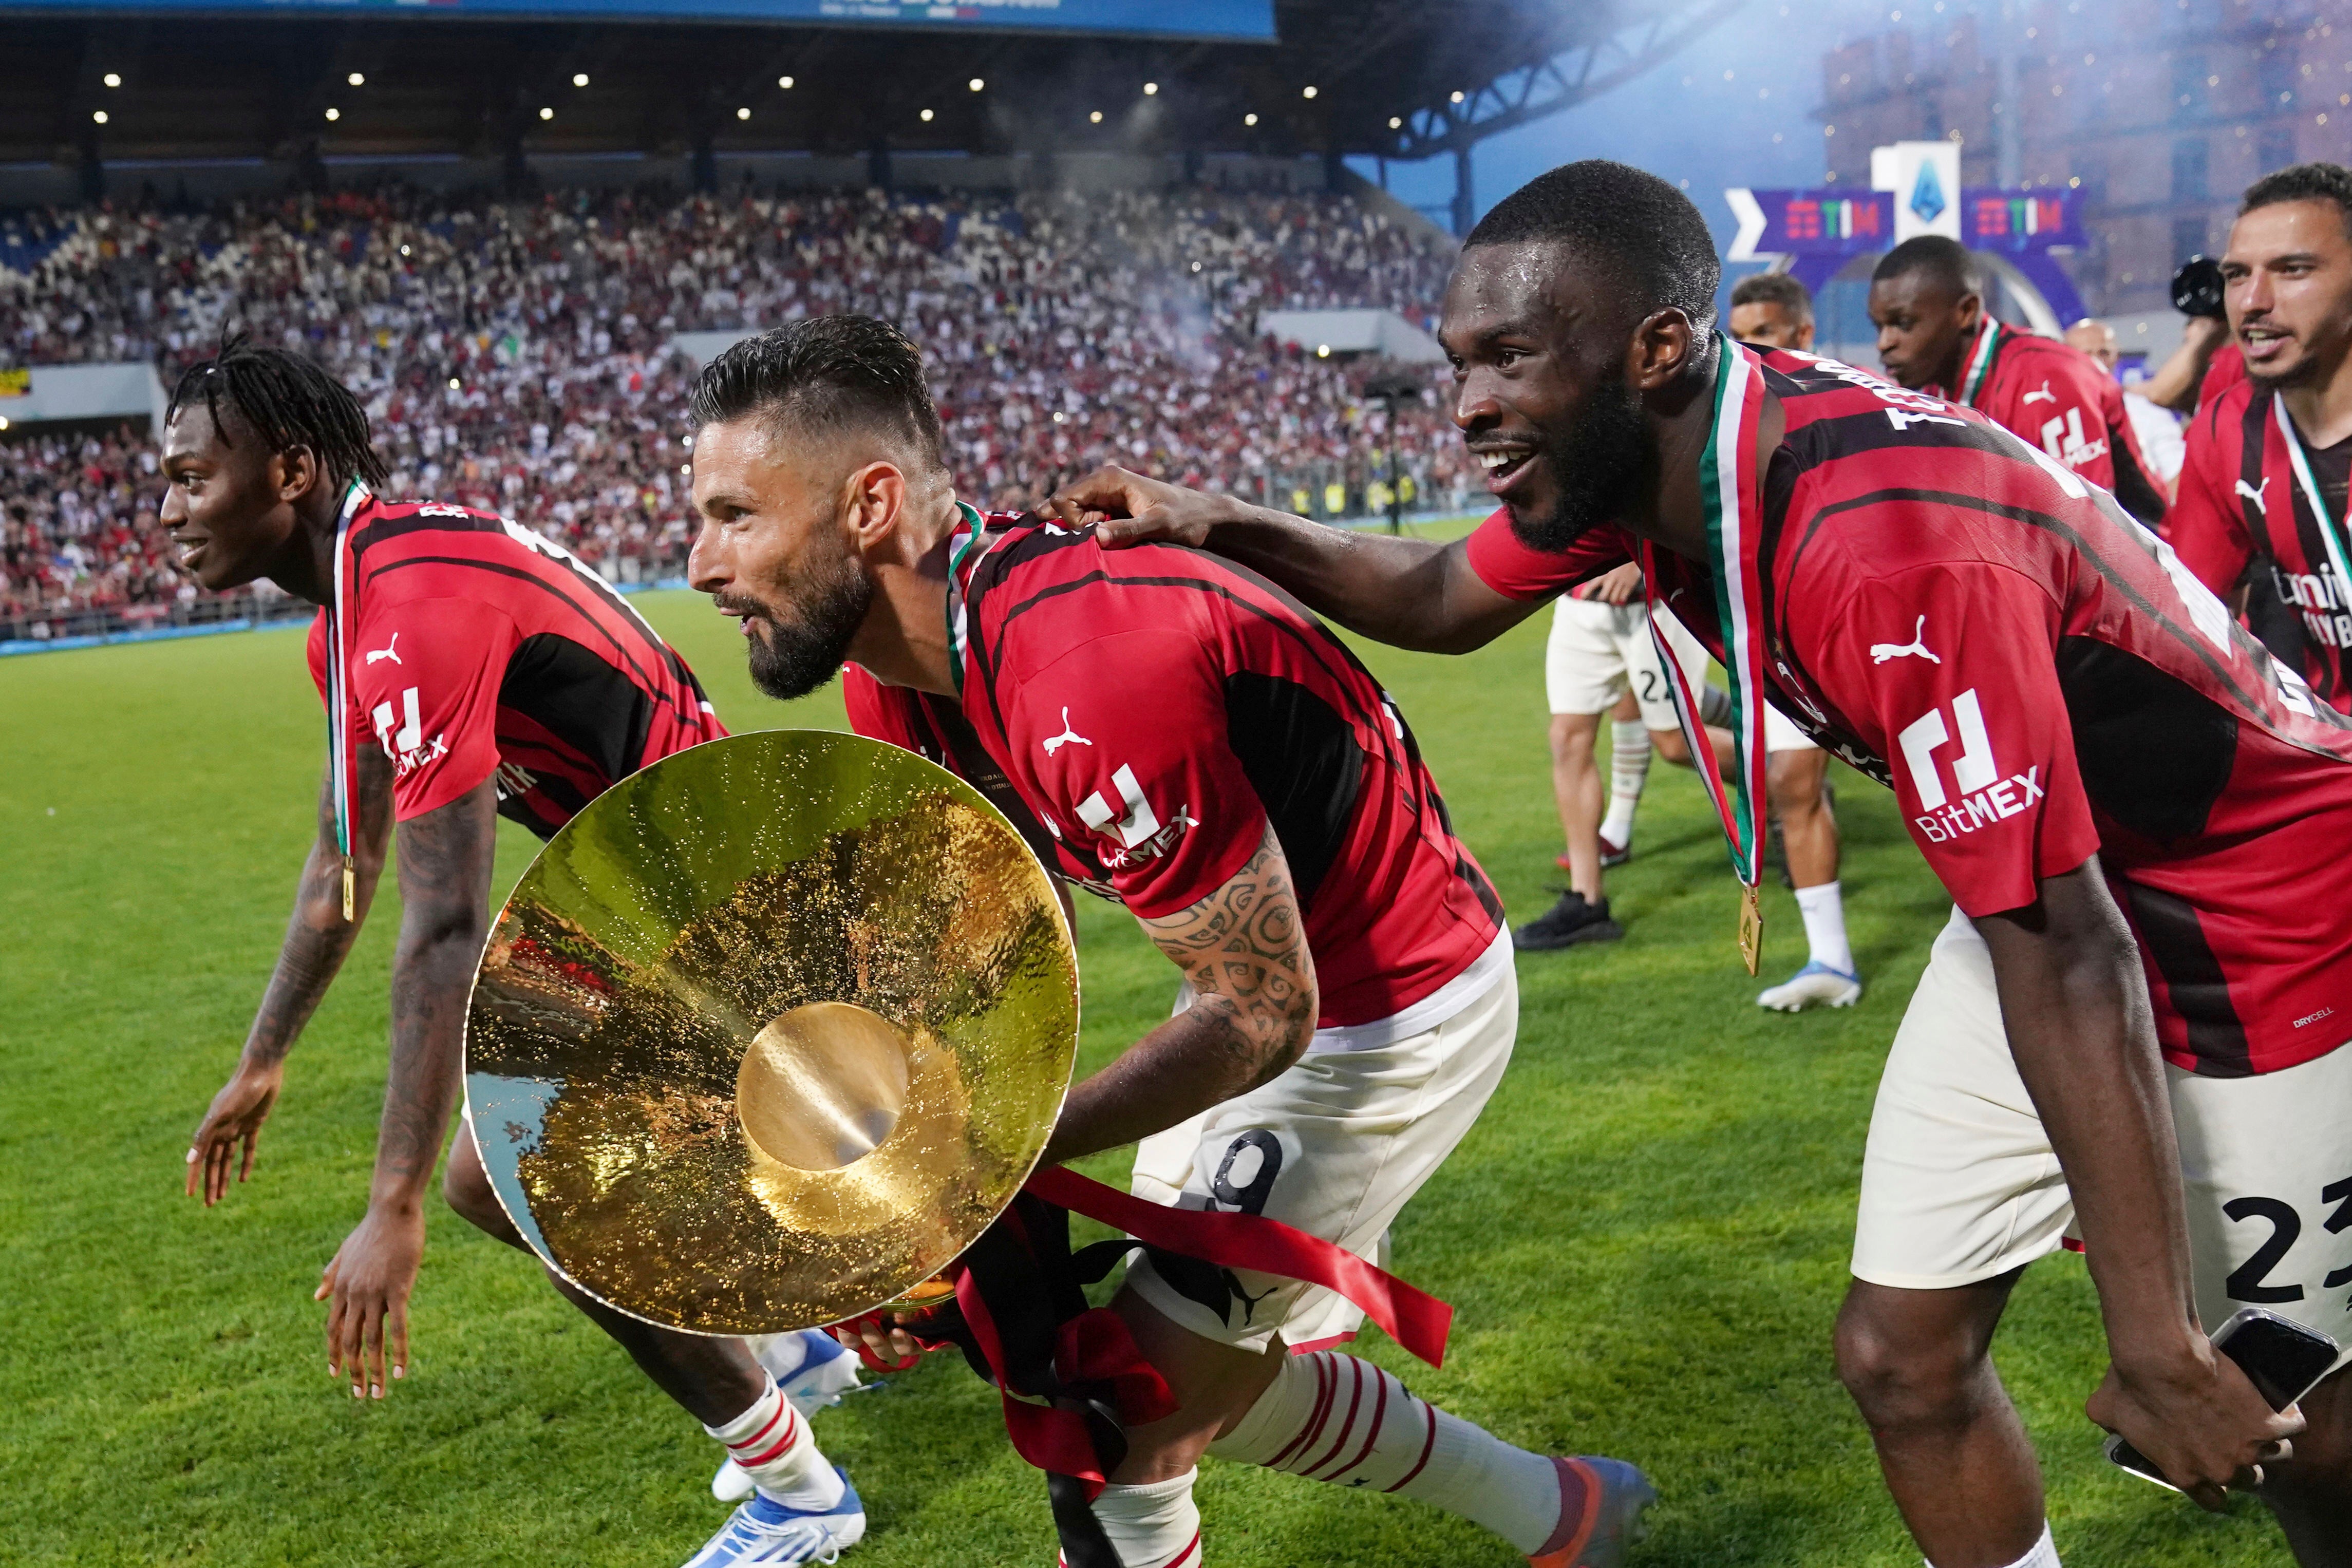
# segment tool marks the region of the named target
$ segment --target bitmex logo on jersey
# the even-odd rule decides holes
[[[1145,796],[1132,767],[1123,764],[1113,773],[1112,783],[1120,794],[1124,812],[1109,804],[1099,790],[1089,795],[1077,808],[1077,817],[1088,829],[1107,836],[1117,835],[1122,845],[1102,856],[1104,863],[1116,869],[1167,854],[1187,829],[1199,824],[1189,813],[1189,804],[1180,807],[1165,824]]]
[[[2020,813],[2046,793],[2038,779],[2039,765],[2005,778],[1995,758],[1976,688],[1972,687],[1952,698],[1948,724],[1946,705],[1937,705],[1900,731],[1897,739],[1924,813],[1914,818],[1915,823],[1930,842],[1944,843]],[[1937,754],[1957,737],[1960,750],[1948,763],[1957,800],[1945,788]]]
[[[371,715],[380,744],[395,765],[395,779],[404,779],[410,772],[446,754],[446,737],[437,735],[428,743],[422,738],[417,686],[408,686],[400,695],[401,709],[397,713],[392,701],[376,704]]]

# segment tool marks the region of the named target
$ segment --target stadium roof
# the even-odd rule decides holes
[[[473,19],[463,16],[282,10],[262,17],[164,6],[134,16],[11,12],[0,26],[0,162],[84,163],[154,160],[683,152],[1181,152],[1430,157],[1573,102],[1662,57],[1741,0],[1276,0],[1277,43],[795,23]]]

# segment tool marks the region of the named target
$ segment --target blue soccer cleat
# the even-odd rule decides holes
[[[759,1493],[738,1508],[722,1528],[685,1564],[685,1568],[733,1568],[740,1564],[834,1563],[843,1551],[861,1541],[866,1525],[861,1500],[844,1472],[835,1468],[843,1481],[842,1496],[829,1510],[816,1511],[794,1510]]]
[[[1810,961],[1788,981],[1759,993],[1757,1004],[1768,1009],[1794,1013],[1817,1005],[1838,1009],[1852,1007],[1862,995],[1863,988],[1857,974],[1848,974],[1817,961]]]

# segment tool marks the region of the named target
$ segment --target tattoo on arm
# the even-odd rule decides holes
[[[356,878],[353,920],[344,921],[341,909],[341,860],[338,846],[331,776],[320,786],[318,835],[305,865],[279,957],[248,1035],[244,1056],[256,1066],[272,1065],[283,1060],[339,972],[364,921],[383,862],[392,813],[390,762],[378,752],[362,747],[357,765],[353,854]]]
[[[390,1070],[381,1125],[373,1198],[415,1199],[430,1176],[457,1099],[462,1041],[467,998],[487,934],[496,819],[495,782],[487,780],[467,795],[402,825],[399,836],[399,876],[404,911],[393,974]]]
[[[1312,957],[1306,942],[1296,888],[1285,857],[1270,824],[1255,854],[1218,890],[1179,915],[1140,922],[1157,945],[1185,974],[1196,995],[1195,1010],[1215,1027],[1217,1040],[1246,1078],[1236,1092],[1257,1086],[1287,1068],[1304,1050],[1315,1028],[1318,1001]]]

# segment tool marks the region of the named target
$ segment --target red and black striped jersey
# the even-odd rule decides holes
[[[499,812],[546,838],[609,785],[656,759],[726,733],[687,663],[600,577],[554,543],[497,516],[436,502],[390,502],[369,495],[360,500],[347,534],[345,655],[352,746],[379,746],[394,762],[395,820],[406,821],[451,802],[496,775]],[[323,699],[330,668],[325,612],[312,624],[308,654]]]
[[[2321,696],[2339,708],[2352,706],[2352,599],[2333,570],[2310,499],[2297,481],[2273,394],[2241,378],[2200,411],[2190,424],[2179,498],[2168,520],[2168,536],[2190,570],[2219,594],[2232,592],[2249,572],[2267,571],[2288,615],[2281,618],[2284,634],[2263,625],[2273,651],[2294,661]],[[2326,448],[2305,447],[2322,501],[2337,527],[2343,527],[2352,476],[2352,440]]]
[[[2113,493],[2130,514],[2153,526],[2165,515],[2166,501],[2139,447],[2119,384],[2095,359],[2066,343],[2009,326],[1986,314],[1964,360],[1967,397],[1936,386],[1925,389],[1929,394],[1963,402],[2031,443],[2091,483]]]
[[[1259,849],[1271,825],[1296,881],[1320,991],[1320,1029],[1351,1029],[1403,1020],[1497,948],[1502,905],[1481,867],[1454,834],[1444,803],[1398,707],[1340,640],[1295,601],[1250,571],[1205,553],[1160,544],[1106,551],[1092,533],[1028,518],[976,516],[953,542],[950,614],[962,718],[991,766],[1045,831],[1049,866],[1148,919],[1175,915],[1215,894]],[[865,731],[877,704],[910,711],[905,697],[854,694],[853,717]],[[925,749],[979,784],[980,770],[954,761],[959,741],[945,733]]]
[[[957,775],[979,791],[1016,829],[1044,865],[1066,875],[1056,842],[986,750],[954,698],[882,683],[859,665],[849,664],[841,672],[845,714],[855,733],[887,742],[921,756]]]
[[[1769,697],[1813,737],[1895,789],[1916,842],[1964,911],[1977,916],[2033,904],[2039,880],[2074,869],[2095,853],[2142,948],[2163,1047],[2177,1066],[2222,1077],[2280,1070],[2325,1054],[2352,1036],[2352,856],[2323,848],[2327,838],[2352,838],[2352,727],[2244,632],[2165,544],[2072,471],[1982,417],[1836,362],[1784,350],[1759,357],[1787,429],[1767,468],[1762,539]],[[1499,512],[1471,538],[1470,562],[1489,586],[1516,598],[1547,596],[1630,558],[1627,538],[1610,527],[1557,555],[1529,550]],[[1654,592],[1715,653],[1721,653],[1711,579],[1704,563],[1665,553]]]

